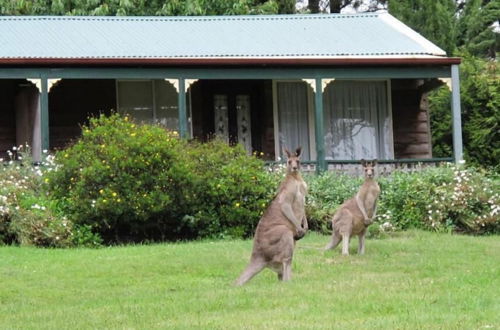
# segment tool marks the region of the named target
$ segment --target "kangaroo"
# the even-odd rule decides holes
[[[308,229],[308,224],[305,213],[305,197],[307,193],[307,186],[300,173],[300,164],[301,146],[293,154],[284,148],[287,158],[287,174],[279,187],[277,195],[266,210],[258,223],[254,237],[252,254],[249,264],[234,284],[239,285],[244,284],[266,267],[276,272],[280,281],[287,281],[291,279],[291,266],[295,245],[295,241],[301,239],[306,233]]]
[[[344,202],[336,212],[332,220],[332,240],[325,248],[325,250],[334,249],[342,240],[342,255],[349,255],[348,249],[351,236],[358,235],[359,239],[358,254],[364,254],[365,248],[365,236],[367,228],[374,220],[376,216],[377,204],[377,200],[380,193],[380,188],[378,184],[374,179],[377,160],[370,161],[360,160],[364,170],[365,180],[357,194],[352,198]]]

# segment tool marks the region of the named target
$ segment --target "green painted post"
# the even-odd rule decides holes
[[[461,163],[463,159],[462,128],[461,121],[460,90],[459,75],[459,70],[458,65],[452,65],[451,68],[452,90],[452,120],[453,142],[453,150],[455,162],[457,164]]]
[[[41,135],[41,147],[42,151],[49,149],[49,110],[48,87],[48,81],[46,77],[42,77],[41,80],[40,111],[41,111],[40,115]]]
[[[315,130],[316,152],[317,162],[316,171],[318,174],[322,172],[327,170],[327,166],[325,158],[324,130],[323,100],[322,83],[321,78],[315,78],[315,84],[316,88],[315,95]]]
[[[185,86],[185,82],[184,78],[179,78],[179,85],[178,100],[179,122],[179,129],[180,137],[182,138],[186,138],[187,136],[187,118],[186,103]]]

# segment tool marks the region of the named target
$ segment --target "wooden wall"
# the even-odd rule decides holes
[[[418,80],[396,79],[391,80],[392,94],[393,127],[394,139],[394,151],[396,159],[413,158],[432,158],[432,150],[429,119],[428,104],[426,94],[421,96],[418,91],[418,86],[420,82]]]
[[[60,149],[65,147],[81,134],[81,125],[87,123],[87,117],[94,115],[101,113],[109,114],[112,109],[116,109],[116,93],[115,80],[103,79],[99,80],[79,79],[63,79],[53,86],[49,94],[49,139],[50,149]]]

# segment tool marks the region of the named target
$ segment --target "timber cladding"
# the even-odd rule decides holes
[[[395,159],[414,158],[432,158],[432,153],[428,103],[426,94],[420,94],[416,87],[418,80],[394,79],[392,82],[392,101],[393,121],[394,143]]]

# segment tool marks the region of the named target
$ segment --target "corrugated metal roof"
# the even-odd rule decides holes
[[[244,16],[174,17],[25,16],[0,16],[0,58],[9,59],[83,59],[142,59],[275,58],[299,59],[310,58],[409,58],[446,56],[445,52],[387,13],[349,15],[290,15]]]

